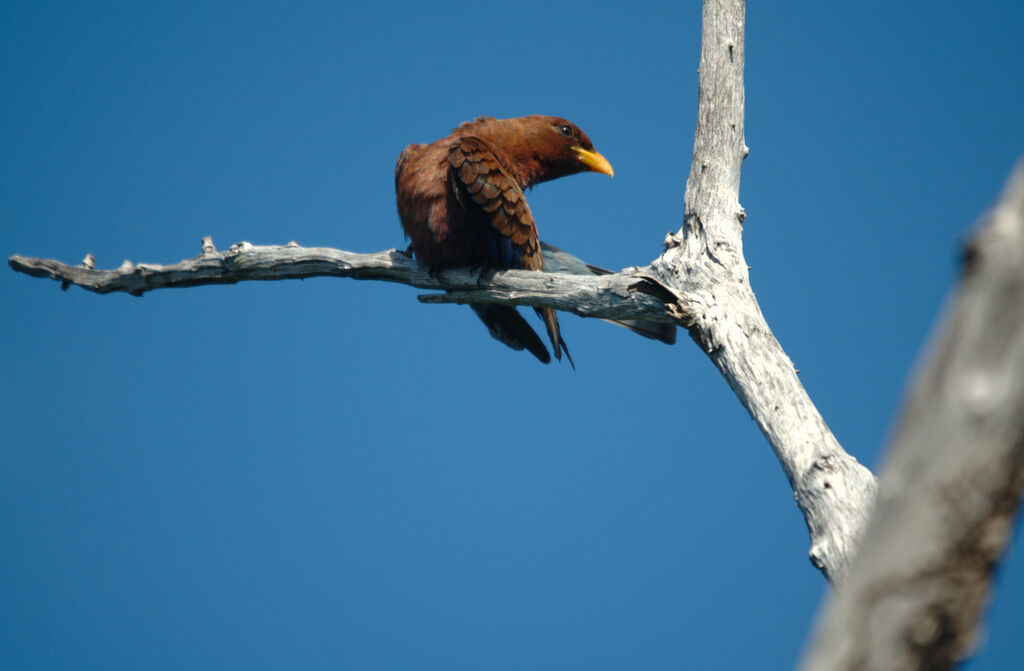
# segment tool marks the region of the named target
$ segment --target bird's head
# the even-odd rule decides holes
[[[536,115],[509,119],[486,119],[474,132],[493,144],[511,159],[517,170],[517,179],[524,188],[534,184],[581,172],[591,171],[613,176],[612,166],[606,158],[596,151],[589,137],[577,125],[558,117]]]
[[[564,174],[572,174],[577,172],[590,171],[602,173],[613,178],[614,172],[610,163],[605,157],[595,150],[593,144],[587,135],[575,125],[563,119],[549,117],[546,124],[554,133],[547,142],[552,154],[555,158],[552,162],[565,170]]]

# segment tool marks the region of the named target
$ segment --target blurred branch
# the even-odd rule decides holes
[[[324,247],[306,248],[293,243],[280,246],[255,246],[243,241],[222,252],[215,249],[210,238],[205,238],[201,255],[170,265],[136,264],[126,261],[116,270],[95,270],[91,254],[77,267],[53,260],[15,256],[8,258],[11,269],[37,277],[47,277],[61,282],[63,289],[75,285],[100,294],[123,292],[138,296],[156,289],[216,284],[233,284],[241,281],[299,279],[322,276],[391,281],[425,289],[445,290],[450,293],[421,296],[423,302],[496,303],[550,307],[588,317],[619,320],[638,319],[670,323],[674,320],[667,312],[656,282],[636,268],[603,276],[523,271],[507,271],[482,274],[468,269],[453,269],[431,274],[407,255],[396,250],[362,254]]]
[[[811,536],[810,559],[834,585],[841,581],[848,569],[873,504],[876,487],[874,476],[841,448],[803,388],[793,366],[766,323],[749,283],[748,268],[742,252],[742,225],[746,215],[738,200],[742,162],[748,153],[744,138],[744,44],[745,4],[743,0],[704,1],[697,124],[692,161],[684,201],[684,226],[666,240],[666,250],[651,268],[660,283],[675,292],[678,305],[685,305],[692,319],[690,334],[727,380],[772,447],[791,486]]]
[[[925,364],[914,385],[882,477],[876,513],[865,534],[849,580],[830,609],[805,666],[806,670],[887,669],[949,669],[973,648],[978,617],[989,592],[994,569],[1009,540],[1024,481],[1024,160],[1020,161],[996,208],[968,245],[962,281]]]

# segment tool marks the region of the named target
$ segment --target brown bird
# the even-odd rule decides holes
[[[535,115],[508,119],[481,117],[457,126],[450,135],[427,145],[413,143],[400,152],[395,171],[397,211],[415,257],[433,271],[445,268],[470,266],[489,269],[511,269],[544,270],[544,262],[535,222],[523,192],[535,184],[584,171],[594,171],[613,176],[611,164],[596,150],[587,135],[574,124],[557,117]],[[542,341],[514,306],[471,305],[494,337],[515,350],[527,349],[544,364],[551,358]],[[553,308],[536,310],[544,321],[556,359],[566,349]]]

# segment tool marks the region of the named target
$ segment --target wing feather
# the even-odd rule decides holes
[[[544,271],[544,265],[536,225],[522,189],[509,170],[501,162],[492,146],[484,140],[475,136],[459,136],[449,145],[448,158],[455,185],[467,198],[458,198],[469,209],[468,200],[479,209],[479,217],[497,233],[511,241],[518,251],[525,269]],[[555,310],[546,308],[539,311],[547,329],[556,359],[560,359],[564,347]]]

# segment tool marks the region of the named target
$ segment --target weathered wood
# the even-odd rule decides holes
[[[849,568],[861,532],[871,512],[876,489],[874,475],[843,450],[806,394],[793,366],[766,323],[749,283],[748,268],[742,252],[742,225],[746,215],[738,200],[741,165],[748,152],[744,139],[744,1],[704,2],[698,114],[693,157],[684,200],[684,221],[681,230],[665,239],[666,252],[651,267],[659,282],[675,291],[692,320],[690,334],[715,364],[770,443],[791,486],[811,536],[810,560],[833,583],[839,583]]]
[[[215,284],[233,284],[241,281],[297,279],[326,276],[399,282],[423,289],[447,290],[451,292],[420,297],[423,302],[494,303],[550,307],[584,316],[605,319],[642,319],[672,323],[662,300],[656,297],[659,288],[640,268],[602,276],[524,271],[508,271],[482,274],[469,269],[450,269],[432,275],[407,255],[397,250],[363,254],[322,247],[306,248],[293,243],[280,246],[255,246],[243,241],[222,252],[217,251],[209,238],[204,238],[202,254],[171,265],[136,264],[126,261],[116,270],[95,270],[91,254],[82,265],[72,266],[55,260],[13,256],[8,259],[12,269],[37,277],[46,277],[60,281],[65,289],[73,284],[100,294],[123,292],[138,296],[156,289]]]
[[[972,650],[979,615],[990,588],[992,573],[1009,540],[1024,481],[1024,162],[1020,163],[999,203],[968,247],[962,281],[913,389],[884,469],[875,514],[864,537],[849,580],[830,609],[816,643],[803,668],[809,671],[949,669]]]

